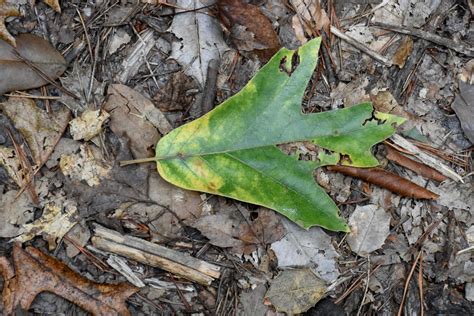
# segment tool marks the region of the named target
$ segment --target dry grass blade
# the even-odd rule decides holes
[[[438,199],[438,195],[412,182],[397,175],[380,168],[358,168],[343,166],[329,166],[328,170],[342,173],[365,181],[396,193],[402,196],[421,199]]]
[[[411,170],[418,174],[419,174],[426,178],[432,179],[436,181],[441,182],[447,179],[447,177],[435,170],[421,163],[407,157],[394,149],[390,147],[386,146],[387,154],[387,159],[391,160],[399,165]]]

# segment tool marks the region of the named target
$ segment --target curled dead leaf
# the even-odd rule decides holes
[[[441,182],[447,179],[447,177],[440,173],[438,171],[412,159],[395,150],[388,146],[386,146],[387,154],[387,159],[391,160],[399,165],[411,170],[418,174],[419,174],[426,178],[432,179],[436,181]]]
[[[414,183],[395,174],[380,168],[357,168],[345,166],[328,166],[328,170],[342,173],[349,176],[360,179],[388,190],[396,193],[402,196],[421,199],[436,199],[440,196]]]

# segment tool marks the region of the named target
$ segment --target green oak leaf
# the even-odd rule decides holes
[[[156,150],[156,159],[158,171],[164,179],[182,188],[215,194],[267,207],[275,210],[305,228],[317,225],[333,231],[348,231],[348,225],[339,217],[337,205],[314,180],[313,173],[315,168],[326,165],[342,164],[360,167],[373,167],[379,163],[371,152],[371,147],[393,134],[397,125],[403,122],[403,118],[374,111],[369,102],[343,109],[313,114],[303,114],[301,108],[303,94],[317,64],[320,39],[316,38],[294,51],[283,48],[252,78],[242,90],[202,117],[172,131],[158,142]],[[301,161],[280,151],[276,145],[296,141],[311,141],[328,151],[320,151],[319,161]]]

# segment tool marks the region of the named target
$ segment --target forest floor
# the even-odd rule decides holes
[[[87,313],[147,315],[194,314],[217,315],[267,315],[305,313],[309,315],[419,315],[428,314],[473,315],[474,294],[474,204],[472,155],[474,140],[474,37],[472,1],[400,0],[335,1],[301,0],[175,0],[120,0],[56,1],[0,0],[0,36],[16,38],[21,66],[11,60],[11,53],[0,39],[0,145],[0,259],[2,297],[0,310],[44,314],[82,315]],[[406,198],[376,185],[381,181],[362,180],[323,168],[315,170],[314,179],[335,201],[352,232],[332,232],[315,226],[306,231],[273,210],[210,194],[177,188],[160,177],[154,163],[120,166],[120,161],[153,156],[156,143],[173,129],[197,119],[239,91],[282,46],[293,50],[319,35],[322,39],[318,65],[308,86],[301,107],[306,114],[340,109],[371,101],[376,110],[408,119],[394,136],[372,148],[382,168],[435,193],[436,199]],[[24,59],[43,59],[49,83],[38,88],[35,68]],[[306,160],[316,156],[309,145],[295,142],[281,149],[297,151]],[[20,38],[25,32],[43,38],[53,46],[33,46],[34,38]],[[401,161],[410,158],[419,162],[410,167]],[[404,191],[400,180],[387,180]],[[93,282],[113,284],[102,288]],[[1,27],[6,16],[6,30]]]

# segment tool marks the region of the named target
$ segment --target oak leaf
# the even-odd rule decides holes
[[[316,225],[335,231],[348,231],[348,225],[339,217],[337,206],[321,187],[317,186],[312,175],[315,168],[327,165],[343,164],[358,167],[373,167],[379,164],[371,152],[372,146],[393,134],[397,125],[402,123],[404,119],[393,115],[374,111],[370,103],[366,103],[339,110],[305,115],[301,110],[301,102],[307,85],[316,67],[321,38],[310,41],[296,50],[281,49],[247,84],[241,91],[199,119],[175,129],[160,140],[157,145],[155,158],[159,172],[164,179],[182,188],[224,196],[274,209],[306,229]],[[299,161],[298,157],[285,155],[276,145],[305,140],[311,141],[328,151],[319,151],[318,161]]]
[[[24,251],[19,244],[15,244],[13,250],[13,266],[6,257],[0,257],[0,270],[4,279],[3,292],[4,315],[13,315],[18,306],[27,311],[36,296],[43,291],[51,292],[72,302],[94,315],[130,315],[125,302],[127,298],[137,292],[138,288],[125,283],[113,285],[109,284],[98,284],[79,275],[63,263],[53,258],[32,247],[28,247]]]

